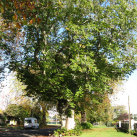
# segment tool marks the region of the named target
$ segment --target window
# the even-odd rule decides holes
[[[25,120],[26,125],[27,124],[31,123],[31,120]]]

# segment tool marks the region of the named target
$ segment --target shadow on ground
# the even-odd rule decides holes
[[[56,130],[60,127],[56,127],[56,129],[54,126],[53,128],[41,129],[30,129],[26,130],[14,131],[4,132],[0,133],[0,137],[46,137],[53,134],[55,130]]]

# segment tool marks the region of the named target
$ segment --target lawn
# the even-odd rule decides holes
[[[84,130],[81,136],[79,137],[136,137],[134,135],[130,135],[126,133],[121,132],[117,132],[117,130],[115,128],[111,127],[110,128],[103,125],[99,126],[94,126],[94,128],[90,130]],[[77,137],[75,136],[70,136],[73,137]],[[64,136],[67,137],[69,136]]]

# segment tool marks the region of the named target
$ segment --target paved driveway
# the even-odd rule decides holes
[[[58,129],[56,128],[47,128],[45,129],[29,129],[17,131],[12,131],[4,132],[0,133],[0,137],[45,137],[50,135],[48,134],[53,134],[54,132],[54,130]]]

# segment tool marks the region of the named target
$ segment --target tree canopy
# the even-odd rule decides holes
[[[4,115],[7,117],[13,118],[19,120],[19,118],[22,122],[23,123],[25,117],[29,117],[31,112],[30,111],[30,106],[29,105],[27,106],[12,104],[10,104],[6,109],[4,112]]]
[[[126,106],[122,105],[116,105],[118,106],[113,106],[113,110],[114,110],[113,114],[113,118],[116,120],[117,120],[123,116],[123,118],[127,117],[125,116],[129,114],[128,113],[126,109]]]
[[[129,114],[128,113],[124,113],[122,114],[121,114],[118,116],[116,120],[129,120]],[[133,115],[131,113],[130,115],[131,119],[133,119]]]
[[[112,92],[111,84],[113,81],[131,74],[136,67],[136,41],[134,32],[136,29],[136,2],[133,0],[132,1],[118,0],[72,0],[67,1],[65,0],[57,1],[59,0],[28,0],[27,2],[24,0],[4,0],[0,3],[1,15],[5,23],[6,30],[2,35],[2,40],[0,46],[8,56],[9,65],[9,69],[17,72],[18,76],[27,86],[26,90],[28,95],[35,95],[40,94],[46,100],[58,102],[58,109],[61,114],[64,107],[66,110],[79,107],[79,110],[83,108],[77,104],[85,99],[86,96],[95,102],[99,102],[105,94],[111,94]],[[8,39],[4,37],[9,32]]]

